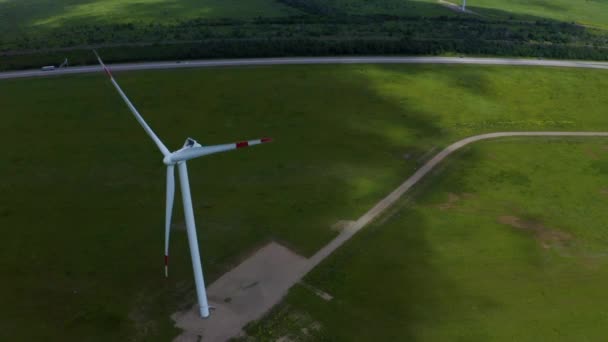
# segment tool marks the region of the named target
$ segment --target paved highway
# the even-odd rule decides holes
[[[175,61],[115,64],[109,67],[114,71],[155,70],[164,69],[198,68],[244,66],[289,65],[334,64],[453,64],[534,66],[578,68],[608,69],[608,62],[602,62],[567,60],[518,59],[512,58],[480,58],[438,57],[392,57],[372,56],[370,57],[311,57],[277,58],[231,59],[205,60]],[[0,79],[8,79],[32,77],[42,77],[62,75],[101,72],[101,67],[95,66],[70,67],[49,71],[35,70],[13,71],[0,73]]]

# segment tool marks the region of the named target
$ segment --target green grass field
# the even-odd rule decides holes
[[[468,8],[483,15],[498,15],[502,17],[511,14],[515,16],[525,16],[557,20],[567,22],[574,22],[586,25],[608,28],[608,5],[607,1],[597,0],[592,1],[582,0],[569,1],[565,0],[554,0],[550,1],[542,0],[527,1],[521,0],[508,0],[504,1],[492,0],[475,0],[466,2]],[[455,13],[442,6],[435,0],[418,0],[412,1],[386,0],[376,1],[354,0],[318,0],[347,13],[364,15],[371,14],[386,14],[407,16],[412,15],[428,16],[451,15]],[[454,0],[449,2],[461,5],[463,0]]]
[[[604,29],[608,29],[608,2],[601,0],[595,0],[591,1],[583,0],[572,1],[562,0],[554,0],[550,1],[542,0],[525,1],[521,0],[508,0],[504,1],[492,0],[475,0],[467,2],[467,6],[472,10],[484,14],[492,14],[492,10],[498,10],[503,11],[501,15],[505,12],[515,15],[533,16],[535,17],[552,19],[565,22],[574,22],[585,25],[600,27]]]
[[[275,137],[276,143],[241,152],[215,156],[190,163],[191,183],[207,280],[213,281],[263,243],[274,238],[304,255],[310,255],[337,234],[330,227],[339,220],[357,218],[410,174],[431,151],[463,137],[483,132],[511,130],[604,130],[608,125],[606,90],[608,79],[604,71],[466,66],[369,66],[293,66],[117,73],[116,77],[152,126],[169,147],[178,148],[188,135],[204,143],[218,143],[261,136]],[[0,82],[4,154],[0,167],[0,222],[6,242],[0,252],[0,269],[3,273],[0,319],[0,340],[166,340],[176,333],[168,317],[180,306],[193,301],[191,268],[184,231],[174,232],[171,275],[168,281],[162,277],[164,170],[158,153],[102,74],[56,78],[11,80]],[[183,224],[179,204],[175,212],[177,226]]]
[[[517,17],[522,16],[550,19],[567,22],[574,22],[586,25],[608,28],[608,2],[600,0],[589,1],[581,0],[568,1],[564,0],[554,0],[550,1],[542,0],[527,1],[521,0],[508,0],[504,1],[492,0],[474,0],[467,2],[467,7],[480,14],[484,15],[504,17],[510,15]],[[446,16],[455,15],[456,13],[444,7],[436,0],[380,0],[376,1],[356,0],[316,0],[315,2],[346,13],[359,15],[382,14],[405,16]],[[461,5],[463,0],[446,1],[454,4]]]
[[[305,279],[306,283],[335,296],[332,301],[326,302],[302,286],[296,286],[284,302],[264,321],[250,327],[249,333],[263,340],[285,336],[295,341],[385,341],[394,340],[421,341],[598,341],[603,339],[608,318],[602,308],[608,303],[604,288],[608,278],[608,233],[605,228],[608,200],[608,140],[604,138],[558,140],[554,139],[511,138],[475,144],[458,153],[419,186],[388,214],[358,235]]]
[[[171,24],[179,20],[198,18],[208,19],[227,18],[241,19],[259,17],[276,17],[299,13],[299,11],[272,0],[180,0],[176,1],[158,0],[62,0],[58,1],[40,0],[0,0],[0,25],[0,30],[5,32],[19,29],[26,31],[38,29],[42,30],[59,26],[97,23],[102,24],[127,23],[148,23]]]

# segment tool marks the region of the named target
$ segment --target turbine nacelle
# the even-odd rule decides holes
[[[191,138],[187,138],[184,144],[183,148],[198,147],[202,147],[202,145],[200,144],[195,140]]]
[[[177,161],[173,161],[171,157],[174,153],[190,148],[202,147],[202,145],[195,140],[189,137],[188,137],[184,143],[183,147],[179,150],[175,151],[172,153],[170,153],[163,158],[163,163],[168,166],[170,165],[174,165],[178,162]]]

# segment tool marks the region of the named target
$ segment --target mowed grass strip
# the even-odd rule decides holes
[[[211,282],[268,240],[275,239],[308,257],[337,234],[331,227],[340,220],[356,219],[406,178],[440,148],[463,137],[484,132],[514,130],[608,130],[608,99],[602,94],[608,83],[605,72],[593,70],[436,66],[297,66],[234,68],[119,73],[115,76],[151,125],[170,148],[178,149],[189,135],[205,145],[266,136],[276,138],[275,143],[241,151],[213,156],[188,163],[206,279]],[[175,334],[168,315],[193,301],[191,269],[180,204],[176,202],[169,281],[162,278],[164,195],[164,169],[161,156],[102,74],[55,78],[0,81],[2,133],[0,141],[6,148],[0,169],[0,222],[6,243],[0,254],[0,268],[3,272],[0,340],[36,339],[89,340],[166,340]]]
[[[602,308],[608,304],[605,288],[608,277],[608,232],[606,228],[608,197],[608,140],[604,138],[579,139],[510,138],[501,140],[476,143],[453,156],[384,217],[362,232],[304,279],[307,285],[329,293],[334,298],[327,302],[303,286],[296,286],[283,303],[261,322],[249,326],[248,333],[263,341],[286,336],[291,340],[374,341],[380,340],[421,341],[539,341],[602,340],[608,318]]]

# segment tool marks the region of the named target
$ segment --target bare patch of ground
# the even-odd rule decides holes
[[[600,158],[599,154],[590,147],[588,148],[586,148],[583,152],[584,154],[593,160],[599,160]]]
[[[331,229],[339,232],[344,230],[353,225],[356,221],[348,220],[339,220],[341,221],[337,221],[334,225],[332,225]]]
[[[608,197],[608,187],[603,187],[605,188],[600,189],[600,193],[603,195],[607,195]]]
[[[317,322],[313,322],[307,327],[305,327],[301,329],[301,331],[305,336],[309,336],[313,333],[317,332],[321,330],[321,324]]]
[[[284,307],[279,314],[281,322],[287,322],[288,330],[280,332],[281,334],[279,338],[273,341],[280,342],[307,341],[314,341],[319,340],[319,333],[322,329],[322,325],[318,322],[312,319],[309,315],[298,312],[294,312],[287,310]],[[261,338],[260,340],[266,341],[267,340],[272,341],[267,338]]]
[[[459,200],[460,200],[460,196],[456,194],[452,193],[449,193],[448,196],[448,200],[438,206],[440,210],[446,210],[454,208]]]
[[[149,314],[152,304],[158,301],[161,291],[149,292],[151,291],[142,291],[136,296],[132,307],[128,315],[128,317],[134,325],[136,332],[131,341],[147,341],[150,336],[154,336],[157,332],[159,322],[151,317]]]
[[[273,306],[279,302],[287,292],[305,273],[307,269],[307,260],[275,242],[271,242],[233,269],[221,277],[207,288],[208,297],[211,306],[215,307],[209,318],[203,319],[199,317],[197,304],[188,310],[175,313],[171,316],[177,326],[184,331],[174,341],[197,341],[201,336],[204,341],[224,341],[243,334],[242,329],[248,322],[259,319]]]
[[[307,289],[311,291],[315,294],[321,298],[326,301],[329,301],[333,299],[333,296],[328,293],[323,291],[308,284],[303,282],[300,282],[300,285]]]
[[[499,216],[498,221],[502,224],[509,225],[520,230],[532,233],[535,237],[542,248],[547,249],[554,247],[567,247],[573,238],[571,234],[555,229],[547,227],[541,223],[533,221],[527,221],[515,216]]]
[[[498,158],[498,156],[494,153],[487,153],[486,155],[488,159],[495,160],[499,159]]]
[[[136,307],[130,312],[128,316],[130,320],[134,323],[136,331],[136,335],[134,338],[135,341],[144,341],[148,335],[155,331],[156,327],[156,321],[150,320],[144,312],[142,308]]]
[[[452,193],[448,193],[448,200],[445,202],[437,206],[441,210],[447,210],[452,209],[457,207],[458,203],[465,199],[470,199],[474,197],[474,195],[469,193],[458,194]]]
[[[589,256],[585,256],[581,258],[580,263],[584,268],[592,270],[597,270],[602,263],[602,258],[595,257]]]

